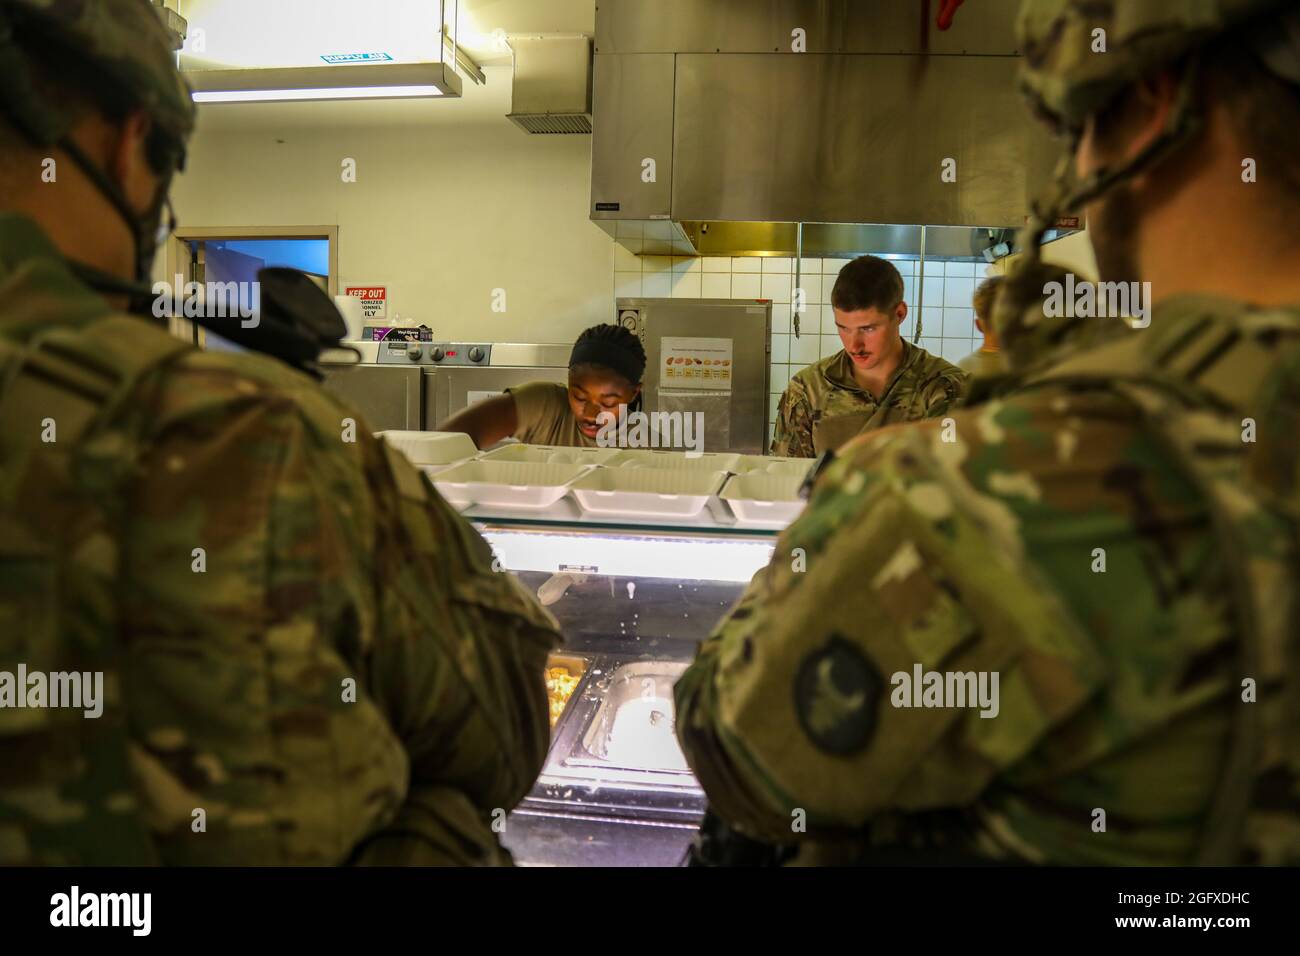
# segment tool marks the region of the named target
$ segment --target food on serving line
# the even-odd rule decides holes
[[[550,724],[553,728],[563,712],[579,681],[579,677],[572,674],[568,668],[561,666],[546,668],[546,684],[549,701],[550,719]]]

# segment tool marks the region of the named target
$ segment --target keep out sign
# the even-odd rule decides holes
[[[364,320],[386,320],[387,287],[347,287],[345,291],[346,295],[359,298],[362,302]]]

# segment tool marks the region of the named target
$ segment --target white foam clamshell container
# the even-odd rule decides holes
[[[598,467],[572,484],[574,497],[585,512],[602,515],[668,517],[690,517],[699,513],[713,495],[717,494],[728,476],[725,471],[684,471],[671,469]]]
[[[508,461],[562,464],[604,464],[622,454],[621,450],[616,448],[603,448],[569,447],[516,443],[478,454],[478,460],[489,461]]]
[[[477,449],[469,435],[457,432],[415,431],[411,430],[385,430],[374,434],[405,455],[415,464],[420,466],[435,465],[444,465],[469,459],[477,453]]]
[[[622,450],[617,456],[604,463],[610,466],[627,469],[654,469],[681,472],[714,472],[731,471],[743,456],[731,453],[704,453],[692,455],[682,451],[662,450]]]
[[[459,506],[482,505],[516,508],[546,508],[567,495],[571,483],[589,471],[593,466],[526,462],[472,460],[440,472],[432,478],[437,489],[448,501]]]
[[[731,508],[740,522],[768,526],[786,526],[798,516],[807,503],[797,496],[805,476],[800,474],[773,474],[752,472],[731,476],[720,496]]]
[[[751,455],[744,455],[731,471],[737,474],[798,475],[805,478],[815,463],[815,459]]]

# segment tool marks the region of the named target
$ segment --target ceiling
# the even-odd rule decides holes
[[[182,55],[183,65],[201,68],[321,65],[320,56],[327,53],[387,52],[397,60],[431,59],[435,51],[439,0],[185,0],[166,0],[195,28],[204,29],[207,49],[203,55]],[[513,35],[582,34],[595,36],[595,0],[459,0],[457,22],[459,46],[480,65],[511,64],[511,53],[500,37]],[[454,0],[445,0],[449,20]]]
[[[204,29],[205,55],[181,54],[183,69],[248,68],[320,64],[324,53],[386,52],[398,61],[432,60],[436,51],[437,0],[316,0],[166,0],[188,20],[191,30]],[[459,45],[483,69],[488,81],[481,87],[465,77],[462,98],[253,104],[205,104],[200,109],[200,129],[225,131],[408,124],[433,125],[499,121],[510,111],[510,89],[513,61],[510,49],[499,37],[594,34],[595,0],[460,0],[458,13]]]

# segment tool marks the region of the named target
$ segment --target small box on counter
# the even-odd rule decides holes
[[[394,341],[427,342],[433,341],[432,330],[427,327],[384,327],[372,326],[367,328],[369,341]]]

